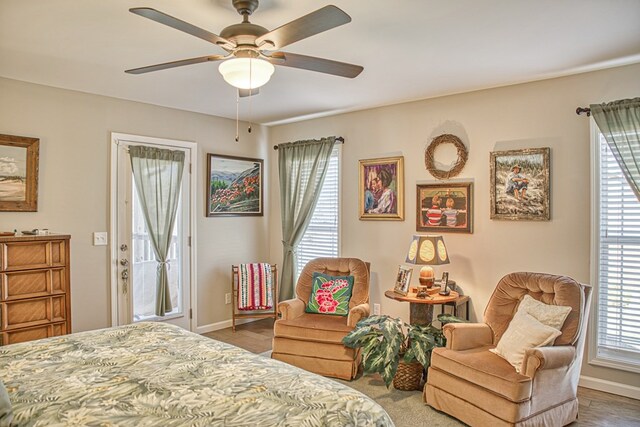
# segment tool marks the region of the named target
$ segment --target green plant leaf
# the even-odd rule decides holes
[[[386,340],[391,341],[397,336],[399,336],[401,341],[405,339],[402,328],[402,321],[399,319],[395,319],[389,318],[383,322],[379,325],[383,333]]]
[[[451,314],[446,313],[442,313],[437,316],[437,320],[441,322],[443,326],[448,323],[469,323],[465,320],[457,317]]]
[[[362,327],[370,325],[378,325],[384,322],[388,319],[389,319],[389,316],[385,315],[374,315],[363,319],[358,322],[356,326],[358,327]]]
[[[432,350],[435,346],[435,340],[433,336],[425,334],[416,334],[411,341],[411,345],[410,350],[412,350],[415,355],[415,358],[425,367],[429,367],[430,358],[430,354]]]
[[[404,354],[403,359],[404,362],[406,363],[410,363],[416,360],[415,354],[413,348],[410,347]]]
[[[380,346],[374,346],[370,348],[365,358],[363,354],[363,368],[365,373],[382,373],[385,365],[385,359],[384,348]]]
[[[378,341],[379,332],[370,326],[365,326],[367,327],[357,328],[348,333],[342,340],[343,344],[351,348],[355,348],[362,347],[371,341]]]
[[[399,357],[395,357],[389,363],[385,364],[384,369],[381,373],[383,379],[388,389],[394,377],[397,372],[399,361]]]

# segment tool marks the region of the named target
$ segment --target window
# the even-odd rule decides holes
[[[591,363],[633,371],[640,372],[640,204],[628,183],[603,136],[599,132],[594,131],[594,144],[594,228],[592,242],[595,269],[593,279],[596,302],[594,309],[593,339],[590,348]]]
[[[297,248],[297,273],[299,274],[309,261],[317,257],[339,257],[339,224],[340,202],[340,144],[335,144],[330,159],[328,168],[318,202],[314,211],[313,216],[305,233]]]

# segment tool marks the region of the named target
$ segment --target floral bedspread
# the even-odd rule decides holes
[[[16,424],[32,426],[179,426],[394,426],[382,407],[361,393],[332,380],[166,324],[154,323],[139,323],[120,327],[86,332],[0,347],[0,375],[9,393]]]

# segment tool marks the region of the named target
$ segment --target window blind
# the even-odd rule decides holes
[[[634,364],[640,365],[640,204],[630,187],[603,136],[600,134],[600,204],[599,208],[600,228],[599,265],[597,350],[598,356]]]
[[[339,146],[337,143],[333,149],[324,183],[320,193],[319,199],[308,227],[302,239],[297,248],[297,272],[300,273],[305,265],[312,259],[319,257],[337,257],[339,246],[339,213],[340,209],[339,202]]]

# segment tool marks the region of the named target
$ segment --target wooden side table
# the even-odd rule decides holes
[[[427,325],[431,323],[433,319],[433,309],[434,305],[444,305],[453,304],[454,308],[454,315],[456,315],[458,306],[465,303],[467,304],[467,317],[468,315],[468,306],[469,296],[460,296],[456,291],[451,291],[449,296],[440,296],[437,292],[429,295],[427,298],[417,298],[415,293],[410,293],[405,296],[396,293],[392,290],[385,291],[385,297],[399,301],[409,302],[410,306],[410,319],[409,323],[413,325]],[[456,303],[461,298],[466,300]]]

